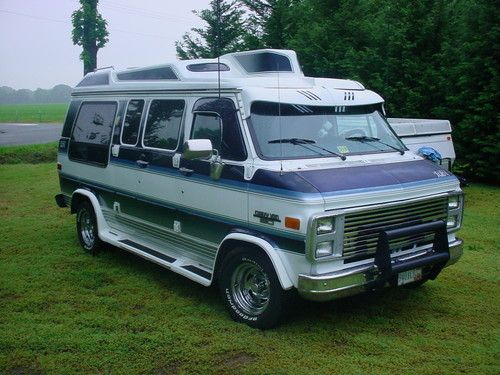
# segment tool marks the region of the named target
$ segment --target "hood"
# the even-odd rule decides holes
[[[417,161],[411,161],[395,163],[352,167],[346,168],[337,168],[296,172],[296,174],[313,186],[320,193],[325,195],[355,191],[371,190],[378,189],[400,187],[417,184],[426,184],[430,182],[438,182],[439,180],[456,179],[451,173],[443,169],[437,165],[427,160],[419,160]]]
[[[452,190],[459,181],[449,172],[427,160],[416,160],[394,163],[373,165],[307,170],[281,173],[262,169],[257,170],[250,183],[250,190],[264,190],[269,194],[273,194],[289,198],[302,199],[313,199],[321,197],[325,199],[344,196],[348,194],[355,195],[378,191],[390,192],[416,190],[422,194],[426,187],[438,185],[443,189],[449,189],[453,185]]]

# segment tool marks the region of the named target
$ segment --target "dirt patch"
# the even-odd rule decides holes
[[[172,375],[179,374],[181,369],[181,363],[176,361],[171,363],[164,367],[162,367],[155,369],[150,373],[153,375]]]
[[[222,370],[234,370],[252,363],[255,361],[254,355],[243,352],[238,353],[234,353],[230,354],[220,357],[219,361],[219,368]]]

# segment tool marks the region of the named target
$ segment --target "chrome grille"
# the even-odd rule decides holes
[[[433,199],[386,207],[382,207],[346,214],[344,228],[344,237],[343,256],[354,261],[372,257],[376,250],[379,235],[382,230],[387,230],[447,219],[447,197]],[[392,252],[409,249],[415,245],[423,245],[433,242],[434,233],[422,233],[416,235],[397,238],[390,241],[390,248]]]

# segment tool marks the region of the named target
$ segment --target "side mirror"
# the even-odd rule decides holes
[[[213,152],[212,145],[211,141],[207,139],[190,139],[185,142],[183,148],[183,152],[182,157],[188,160],[199,159],[205,159],[211,157]]]

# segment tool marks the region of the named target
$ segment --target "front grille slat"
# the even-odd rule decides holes
[[[447,217],[447,197],[441,197],[422,201],[379,208],[352,213],[345,216],[344,231],[344,245],[343,256],[347,258],[365,259],[373,256],[376,250],[379,235],[382,230],[387,230],[436,221],[444,221]],[[392,239],[389,243],[392,252],[411,248],[414,244],[421,245],[431,243],[434,237],[434,233],[422,233],[411,236]]]

